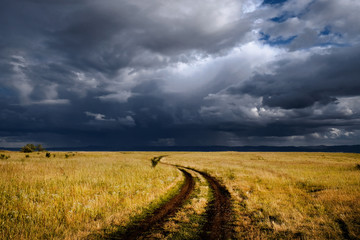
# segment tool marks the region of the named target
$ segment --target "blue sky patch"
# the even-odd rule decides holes
[[[320,35],[329,35],[331,32],[331,26],[326,26],[320,33]]]
[[[259,40],[264,41],[268,41],[270,39],[270,35],[263,33],[265,32],[260,32],[261,38],[260,36]]]
[[[281,15],[270,19],[271,21],[279,23],[284,22],[288,19],[291,18],[296,17],[295,15],[287,12],[286,12]]]
[[[262,4],[264,5],[268,4],[269,5],[281,4],[286,2],[287,1],[289,0],[264,0]]]
[[[297,36],[297,35],[292,36],[288,38],[285,38],[281,36],[273,39],[270,38],[272,37],[268,34],[264,34],[266,33],[261,32],[261,38],[260,36],[259,40],[265,42],[263,43],[268,44],[272,46],[279,45],[286,45],[291,43]]]
[[[268,40],[268,44],[273,45],[286,45],[291,43],[297,36],[295,35],[293,36],[292,36],[288,38],[279,37],[273,40],[269,41]]]

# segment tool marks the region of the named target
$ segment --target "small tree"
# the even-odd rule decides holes
[[[36,146],[33,144],[26,144],[33,150],[31,151],[35,151],[36,150]]]
[[[26,144],[26,145],[22,147],[20,151],[25,153],[29,153],[35,151],[36,149],[35,145],[33,144]]]
[[[22,147],[20,151],[26,153],[28,153],[36,151],[36,150],[40,152],[41,151],[45,151],[45,150],[42,146],[41,144],[40,144],[36,146],[33,144],[26,144],[26,145]]]

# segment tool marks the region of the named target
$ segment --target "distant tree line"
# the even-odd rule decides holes
[[[42,152],[40,151],[45,151],[45,150],[42,146],[41,144],[40,144],[36,146],[33,144],[26,144],[26,145],[22,147],[20,151],[26,153],[28,153],[36,151]]]

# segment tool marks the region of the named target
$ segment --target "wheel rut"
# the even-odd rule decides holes
[[[133,223],[127,228],[125,232],[117,232],[96,237],[96,239],[120,239],[129,240],[138,239],[145,236],[149,233],[151,229],[160,227],[166,220],[180,210],[185,201],[189,198],[195,187],[195,180],[189,171],[193,171],[203,176],[208,183],[213,194],[213,198],[208,204],[206,212],[207,220],[203,227],[199,235],[200,239],[218,240],[232,239],[234,235],[231,222],[233,214],[231,206],[231,196],[228,190],[216,178],[205,172],[193,168],[161,162],[161,164],[169,165],[178,168],[186,178],[178,194],[158,208],[150,215],[144,219]]]
[[[196,172],[202,175],[207,181],[209,185],[213,192],[213,200],[209,204],[208,209],[206,213],[207,217],[207,221],[203,228],[201,235],[200,234],[201,239],[219,240],[232,239],[233,237],[233,231],[231,223],[232,215],[233,215],[231,207],[231,196],[229,192],[216,178],[205,172],[201,171],[191,168],[185,168]]]
[[[194,179],[190,173],[182,168],[177,168],[185,175],[185,181],[178,194],[176,195],[167,202],[158,208],[150,215],[144,219],[131,225],[124,233],[113,233],[106,236],[102,239],[117,239],[130,240],[137,239],[144,235],[152,228],[161,225],[164,221],[175,213],[183,204],[189,197],[191,193],[194,189],[195,183]]]

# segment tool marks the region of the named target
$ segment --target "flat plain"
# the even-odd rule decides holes
[[[209,227],[210,221],[216,221],[216,216],[220,208],[216,207],[218,197],[210,178],[222,187],[221,191],[229,195],[230,206],[222,214],[230,217],[219,220],[220,227],[229,230],[225,233],[219,233],[220,238],[245,239],[360,239],[360,154],[332,153],[213,152],[51,152],[49,159],[43,152],[23,153],[3,151],[0,163],[0,239],[83,239],[126,238],[126,233],[156,213],[159,208],[179,194],[186,184],[187,174],[192,176],[193,182],[182,202],[177,202],[178,206],[145,230],[135,238],[172,239],[200,239],[205,237],[215,238]],[[151,158],[163,156],[158,164],[153,164]]]

